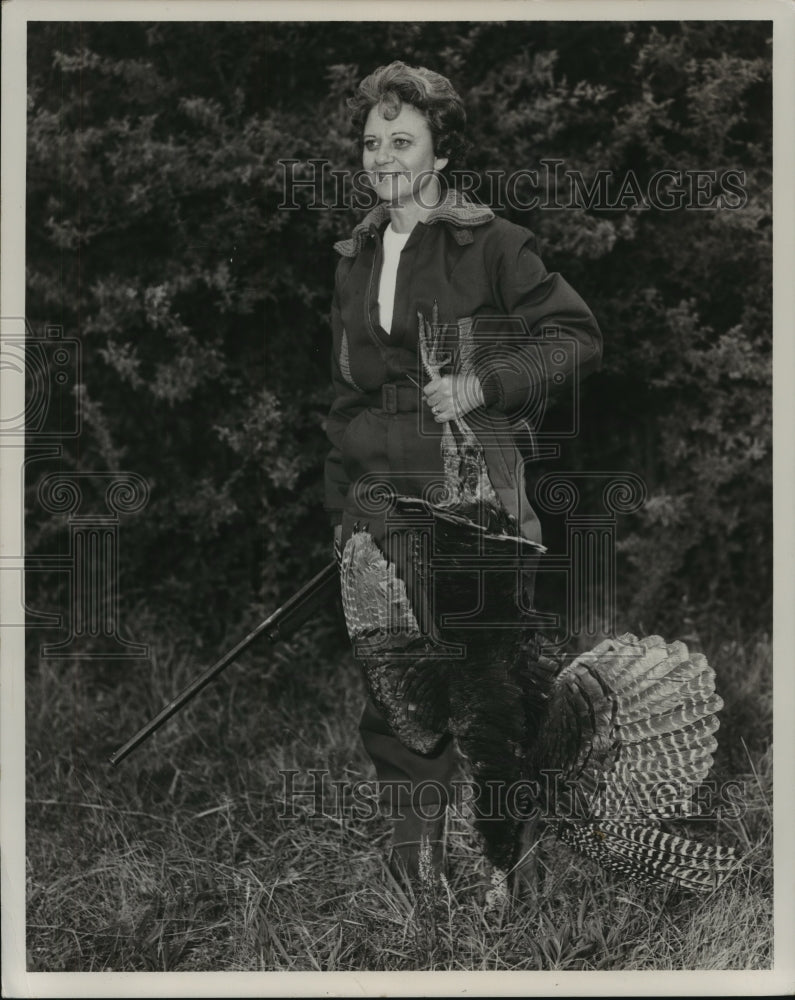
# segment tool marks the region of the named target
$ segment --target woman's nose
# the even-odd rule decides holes
[[[392,152],[388,149],[380,148],[376,150],[375,159],[375,163],[379,165],[389,163],[392,158]]]

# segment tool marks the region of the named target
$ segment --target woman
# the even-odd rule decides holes
[[[365,524],[378,543],[385,540],[385,524],[368,500],[373,483],[382,483],[399,495],[419,496],[443,480],[443,430],[463,415],[480,433],[490,485],[524,537],[540,542],[540,526],[524,492],[521,459],[514,432],[544,383],[561,377],[559,337],[577,342],[578,350],[569,354],[564,377],[577,365],[581,376],[599,365],[602,339],[592,312],[559,274],[548,273],[537,255],[534,235],[448,189],[442,173],[463,152],[466,117],[461,100],[446,77],[396,61],[364,79],[350,102],[352,122],[362,138],[362,165],[380,202],[336,249],[339,254],[332,310],[334,400],[326,427],[332,446],[326,465],[326,507],[333,521],[337,548],[345,545],[355,526]],[[392,855],[397,862],[415,873],[420,839],[429,837],[438,863],[447,790],[456,770],[457,753],[450,737],[428,755],[407,750],[370,699],[359,724],[363,743],[374,763],[383,796],[401,811],[393,826]],[[420,326],[431,323],[444,339],[452,362],[462,330],[471,331],[478,346],[465,370],[460,365],[429,373],[420,351]]]

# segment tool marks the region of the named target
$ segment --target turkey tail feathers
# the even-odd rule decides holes
[[[564,667],[548,687],[542,674],[538,679],[543,708],[537,734],[528,758],[530,772],[554,771],[564,779],[554,786],[554,799],[545,803],[549,815],[557,816],[560,839],[610,870],[647,884],[674,885],[703,892],[719,885],[736,862],[733,849],[713,847],[660,831],[658,821],[694,817],[705,810],[695,792],[712,767],[718,713],[724,704],[714,688],[714,674],[702,654],[690,654],[684,642],[667,643],[657,635],[641,639],[628,635],[604,642]]]
[[[702,654],[690,654],[683,642],[667,643],[657,635],[639,640],[629,633],[616,640],[607,640],[563,669],[557,683],[561,692],[577,678],[580,693],[590,691],[592,704],[602,707],[592,741],[596,756],[589,759],[589,767],[602,767],[602,776],[608,779],[608,784],[632,783],[640,789],[663,781],[693,786],[705,778],[712,764],[716,742],[713,735],[719,726],[717,714],[724,704],[714,688],[714,673]],[[665,796],[656,798],[663,810],[656,816],[672,815],[674,799],[664,808]],[[688,790],[682,787],[676,801],[680,803]],[[594,680],[598,680],[602,695],[597,695]]]
[[[641,884],[663,886],[673,886],[704,892],[718,888],[730,874],[737,862],[733,848],[714,846],[666,833],[656,828],[602,821],[578,824],[561,824],[560,838],[575,849],[596,861],[600,866]]]

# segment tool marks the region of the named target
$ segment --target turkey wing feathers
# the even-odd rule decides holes
[[[733,850],[704,844],[666,833],[655,828],[601,821],[597,824],[561,824],[560,838],[572,847],[596,861],[602,867],[637,882],[662,886],[672,885],[697,891],[709,891],[719,886],[736,864]]]
[[[684,643],[667,644],[656,635],[641,640],[629,635],[605,641],[561,670],[548,693],[542,721],[528,752],[529,777],[545,771],[559,773],[568,795],[561,800],[568,809],[577,790],[590,792],[601,787],[604,794],[589,801],[590,815],[637,821],[686,814],[693,786],[707,777],[715,744],[712,734],[719,725],[715,714],[723,705],[714,688],[714,675],[701,654],[690,657]],[[548,801],[545,808],[554,814],[560,803]]]

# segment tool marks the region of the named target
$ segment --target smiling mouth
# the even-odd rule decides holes
[[[379,183],[389,178],[405,176],[403,177],[408,177],[409,173],[406,171],[376,171],[376,176]]]

